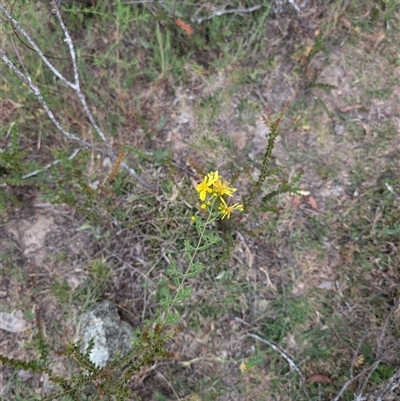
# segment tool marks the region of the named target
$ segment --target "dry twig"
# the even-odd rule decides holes
[[[384,387],[379,390],[375,395],[376,399],[376,401],[383,401],[387,394],[392,393],[396,388],[400,387],[400,369],[398,369],[396,373],[392,376],[384,386]]]
[[[360,401],[368,399],[370,395],[364,395],[365,386],[366,387],[372,374],[378,367],[382,361],[387,350],[383,350],[383,343],[388,324],[393,315],[400,306],[400,297],[391,309],[385,320],[383,327],[377,340],[377,351],[376,353],[377,357],[374,363],[355,376],[346,381],[337,395],[332,401],[339,401],[344,393],[351,384],[365,375],[363,382],[359,385],[354,397],[354,401]],[[398,370],[388,381],[383,388],[378,392],[377,399],[382,400],[384,396],[395,389],[399,386],[400,370]]]
[[[210,16],[201,18],[192,18],[192,22],[194,22],[198,24],[202,23],[204,21],[209,20],[217,16],[220,16],[226,14],[242,14],[254,12],[262,7],[262,5],[255,5],[255,6],[247,8],[247,9],[242,8],[236,9],[223,9],[214,11]]]
[[[304,393],[309,401],[310,398],[307,391],[305,385],[305,378],[302,372],[294,362],[292,358],[288,355],[289,354],[277,345],[270,341],[265,339],[260,336],[255,334],[250,333],[245,336],[247,337],[255,339],[267,345],[282,356],[286,361],[289,365],[290,369],[296,371],[300,378],[301,385]],[[255,330],[250,324],[241,319],[236,317],[235,320],[236,320]]]
[[[78,143],[86,148],[93,150],[110,157],[113,161],[116,160],[116,156],[113,152],[105,134],[98,125],[86,101],[86,99],[81,89],[79,74],[76,61],[76,55],[71,37],[68,30],[63,21],[57,5],[54,6],[55,14],[63,31],[65,39],[69,49],[73,70],[74,77],[73,81],[68,80],[64,75],[59,72],[43,53],[35,42],[12,16],[3,5],[0,5],[0,9],[5,15],[7,19],[17,31],[21,33],[40,58],[56,77],[68,87],[72,89],[78,98],[91,125],[102,140],[106,149],[98,147],[80,138],[76,135],[67,131],[59,122],[43,97],[39,87],[33,83],[23,64],[21,63],[23,71],[15,66],[2,49],[0,49],[0,57],[10,70],[23,82],[27,85],[39,101],[49,118],[60,132],[67,138]],[[133,169],[124,162],[120,164],[129,174],[146,187],[149,188],[149,185],[141,179]],[[38,171],[33,173],[37,175]],[[17,52],[20,62],[21,60]]]

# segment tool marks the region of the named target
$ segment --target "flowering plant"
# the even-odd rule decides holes
[[[231,197],[236,190],[236,188],[230,187],[230,184],[221,177],[217,171],[206,174],[201,183],[197,185],[196,190],[199,194],[200,200],[203,202],[201,206],[202,210],[208,210],[212,215],[216,202],[218,211],[217,218],[220,217],[221,219],[230,218],[232,213],[235,211],[243,211],[243,205],[238,203],[232,204],[228,204],[225,198],[227,197]]]
[[[168,286],[161,287],[159,293],[160,299],[159,303],[158,318],[160,323],[177,323],[180,318],[180,314],[175,311],[177,305],[188,299],[191,294],[191,290],[187,283],[187,278],[196,276],[201,273],[207,267],[200,262],[196,261],[197,255],[199,251],[203,251],[220,242],[221,238],[217,233],[208,233],[206,229],[214,221],[220,219],[229,219],[234,211],[243,211],[243,207],[240,203],[229,204],[226,198],[232,196],[236,189],[231,187],[229,183],[222,178],[216,170],[205,175],[201,183],[196,186],[201,202],[201,209],[207,211],[208,215],[205,221],[199,217],[192,216],[192,220],[199,235],[198,243],[194,245],[188,240],[184,241],[185,253],[185,258],[188,262],[185,270],[179,269],[175,260],[172,260],[167,272],[175,290],[173,295]]]

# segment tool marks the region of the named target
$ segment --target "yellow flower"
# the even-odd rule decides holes
[[[230,184],[222,179],[220,179],[213,184],[212,191],[213,195],[216,196],[220,197],[224,195],[231,196],[234,194],[232,193],[236,191],[236,189],[228,186]]]
[[[221,180],[221,176],[220,178],[218,171],[214,171],[216,172],[211,172],[207,174],[208,180],[208,185],[211,185],[220,180]]]
[[[211,197],[219,198],[219,210],[221,214],[223,220],[226,216],[229,219],[234,210],[243,211],[243,206],[237,203],[233,205],[228,205],[225,201],[223,197],[226,196],[232,196],[236,189],[237,188],[230,187],[228,182],[224,180],[219,175],[218,171],[207,173],[207,175],[202,179],[204,180],[196,186],[196,190],[199,194],[200,200],[203,202],[200,209],[206,210],[211,203]],[[208,195],[212,195],[207,198]]]
[[[191,216],[191,221],[194,222],[197,220],[195,216]]]
[[[202,201],[206,200],[207,193],[212,193],[212,191],[211,186],[216,182],[220,180],[219,176],[218,171],[214,171],[216,172],[211,172],[206,175],[201,183],[197,185],[196,190],[199,194],[201,202]]]
[[[227,205],[227,204],[223,198],[221,196],[220,200],[221,202],[219,208],[220,212],[222,215],[221,220],[222,220],[226,217],[229,219],[234,210],[243,211],[243,205],[237,203],[233,205]]]
[[[207,193],[211,193],[212,191],[210,187],[208,186],[207,181],[207,177],[205,177],[203,181],[199,184],[197,185],[196,189],[199,194],[201,202],[202,201],[204,201],[207,195]]]

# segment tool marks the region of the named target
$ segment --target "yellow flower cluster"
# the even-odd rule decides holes
[[[201,183],[197,185],[196,189],[199,194],[200,199],[203,203],[201,208],[205,210],[210,203],[212,197],[218,198],[220,203],[218,208],[221,214],[223,220],[226,216],[229,219],[234,210],[243,211],[243,205],[237,203],[232,205],[228,205],[225,200],[223,196],[232,196],[236,189],[229,186],[229,183],[222,178],[217,171],[206,174]],[[207,195],[209,197],[207,200]]]

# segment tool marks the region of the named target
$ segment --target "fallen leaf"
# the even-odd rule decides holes
[[[112,31],[110,37],[111,40],[113,41],[117,41],[119,37],[119,34],[118,29],[117,31],[116,29]]]
[[[246,370],[248,370],[248,368],[245,362],[243,361],[242,361],[239,368],[242,374],[245,373]]]
[[[340,19],[339,17],[339,21],[346,27],[350,29],[351,28],[352,28],[351,24],[345,17],[341,17]]]
[[[381,33],[378,33],[376,37],[376,41],[373,47],[375,49],[377,48],[383,39],[385,39],[385,35],[382,31]]]
[[[180,26],[186,33],[189,36],[193,34],[193,29],[190,25],[179,19],[176,19],[175,21],[176,25]]]
[[[362,126],[364,130],[365,135],[371,136],[369,135],[371,135],[371,131],[369,126],[367,124],[363,123],[362,122]]]
[[[17,103],[14,102],[9,99],[8,99],[1,102],[0,103],[0,121],[3,121],[11,115],[15,109],[22,106],[21,104]],[[2,88],[0,87],[0,89],[4,89]]]
[[[310,192],[309,191],[300,189],[301,190],[296,190],[295,194],[298,195],[305,197],[303,196],[309,196],[310,194]]]
[[[292,210],[296,210],[299,206],[301,201],[301,196],[296,196],[298,195],[294,196],[292,201],[291,204],[291,208]]]
[[[307,204],[309,204],[310,205],[312,209],[317,210],[319,210],[318,207],[316,200],[311,196],[310,195],[307,199]]]
[[[305,48],[304,53],[303,51],[304,56],[308,57],[315,45],[315,41],[312,39],[310,38],[306,40],[307,44],[307,46]]]
[[[338,107],[338,110],[342,113],[344,113],[355,110],[362,108],[363,106],[359,104],[355,104],[357,105],[353,105],[344,107]]]
[[[265,212],[265,214],[264,212],[261,218],[263,220],[267,220],[269,217],[269,212]]]
[[[318,374],[310,376],[306,381],[306,385],[307,383],[311,383],[313,382],[318,383],[323,382],[332,383],[332,380],[326,376],[324,375],[323,375]]]

